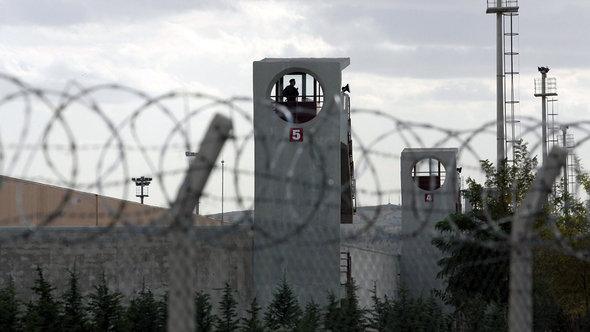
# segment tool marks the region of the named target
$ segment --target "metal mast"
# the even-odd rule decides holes
[[[520,133],[517,133],[516,128],[520,121],[517,113],[519,110],[519,95],[518,91],[519,81],[519,63],[518,58],[519,54],[518,41],[519,34],[518,29],[518,20],[519,16],[518,12],[507,12],[503,14],[504,26],[504,63],[505,85],[504,101],[505,103],[505,121],[506,151],[506,158],[514,164],[516,153],[516,148],[520,141]]]
[[[554,146],[559,146],[564,148],[567,152],[566,166],[564,167],[563,184],[565,193],[575,197],[576,194],[576,184],[577,158],[574,151],[575,143],[573,134],[568,132],[568,125],[560,125],[558,118],[558,111],[557,107],[558,103],[556,87],[556,79],[547,77],[549,71],[549,67],[539,67],[542,77],[535,79],[535,97],[542,97],[542,136],[543,162],[545,161],[546,153]],[[555,185],[554,191],[555,193],[558,185]]]
[[[497,106],[497,167],[501,166],[501,162],[506,158],[505,114],[504,83],[504,47],[503,43],[504,39],[503,19],[505,14],[514,13],[518,12],[518,0],[487,0],[487,8],[486,13],[491,14],[496,14],[496,43],[497,47],[496,52],[497,90],[497,99],[496,97]]]
[[[542,161],[544,165],[547,158],[548,143],[547,128],[547,96],[557,96],[556,87],[556,83],[555,78],[547,78],[547,73],[551,70],[547,67],[538,67],[538,69],[541,74],[541,79],[535,79],[535,97],[541,97],[542,101]]]

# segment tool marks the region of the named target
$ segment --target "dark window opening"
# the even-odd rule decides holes
[[[425,190],[430,191],[435,190],[439,188],[444,184],[446,173],[445,167],[438,159],[430,157],[421,160],[416,163],[412,170],[412,178],[419,188]]]
[[[295,123],[303,123],[312,120],[321,110],[324,103],[324,99],[323,90],[319,82],[313,75],[303,72],[291,72],[283,76],[276,81],[271,91],[270,98],[275,104],[274,110],[281,119]],[[290,83],[293,79],[294,84]]]

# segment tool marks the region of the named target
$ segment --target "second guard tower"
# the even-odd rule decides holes
[[[402,151],[401,158],[402,216],[402,230],[401,283],[409,290],[411,295],[415,297],[428,294],[431,289],[443,289],[442,281],[435,278],[439,270],[437,263],[441,256],[437,248],[432,245],[432,240],[437,234],[435,228],[436,223],[445,219],[452,213],[460,211],[458,172],[456,165],[456,161],[458,150],[454,148],[435,148],[429,149],[407,148]]]
[[[255,154],[255,205],[253,245],[253,279],[255,295],[263,306],[269,303],[278,283],[284,278],[292,287],[300,302],[305,303],[311,300],[321,303],[325,302],[327,290],[339,295],[340,287],[340,222],[352,222],[354,187],[350,136],[349,107],[348,95],[342,87],[342,72],[349,64],[349,58],[295,58],[273,59],[267,58],[253,63]]]

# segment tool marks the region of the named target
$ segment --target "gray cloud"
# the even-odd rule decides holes
[[[353,60],[354,70],[385,75],[426,78],[481,77],[495,74],[495,17],[485,13],[486,1],[456,0],[450,3],[437,0],[405,1],[342,1],[299,1],[292,11],[304,18],[292,33],[317,36],[333,47],[334,51],[320,56],[350,56]],[[577,0],[564,0],[559,3],[547,0],[521,4],[519,24],[520,33],[519,44],[521,71],[535,71],[537,65],[568,68],[589,66],[588,56],[590,52],[585,31],[590,31],[590,21],[585,18],[590,10],[590,5]],[[239,6],[227,0],[186,1],[182,0],[160,1],[117,1],[113,0],[87,1],[16,0],[0,2],[0,17],[3,24],[38,25],[69,25],[78,23],[138,20],[159,18],[192,10],[214,10],[211,15],[222,15],[224,10],[236,10]],[[297,47],[286,47],[279,56],[295,56]],[[398,47],[385,48],[384,43]]]
[[[428,47],[417,47],[416,50],[396,52],[376,49],[369,46],[365,48],[352,47],[347,53],[354,59],[355,68],[361,68],[368,72],[386,75],[422,78],[448,78],[485,76],[494,73],[494,51],[485,48],[466,50],[441,45]]]
[[[233,7],[230,0],[201,0],[197,1],[171,0],[162,1],[158,0],[105,0],[101,1],[85,0],[74,1],[54,0],[9,0],[0,2],[0,25],[26,25],[59,26],[95,22],[130,21],[155,18],[197,9],[216,9],[231,10]]]
[[[321,6],[303,14],[307,18],[305,32],[318,34],[344,54],[350,57],[366,71],[386,75],[424,77],[457,77],[489,75],[495,73],[495,15],[485,13],[486,7],[485,1],[455,1],[451,4],[432,0],[423,0],[411,6],[396,2],[389,6],[372,6],[372,1],[349,3],[343,6],[331,5]],[[521,4],[517,29],[520,33],[516,44],[522,69],[536,69],[537,64],[566,67],[589,67],[590,48],[586,32],[590,30],[590,20],[585,19],[590,13],[590,5],[582,1],[566,0],[558,4],[548,1],[536,1],[533,5],[529,3]],[[402,46],[395,50],[380,49],[376,46],[384,42]]]

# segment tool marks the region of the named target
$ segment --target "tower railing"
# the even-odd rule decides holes
[[[535,78],[534,83],[535,92],[535,96],[541,96],[544,94],[547,96],[557,95],[556,88],[556,78],[552,77],[552,78],[547,77],[545,81],[545,91],[543,94],[543,82],[542,78]]]
[[[567,189],[569,194],[573,197],[576,197],[577,193],[577,176],[579,173],[579,161],[577,156],[575,152],[575,139],[573,133],[567,133],[565,137],[565,143],[563,140],[563,136],[558,136],[559,144],[564,147],[567,151],[567,174],[564,174],[568,187]]]
[[[487,8],[495,8],[499,7],[498,5],[500,4],[500,7],[518,7],[518,1],[516,0],[487,0]]]
[[[565,146],[559,143],[559,138],[561,135],[561,128],[558,117],[559,116],[558,109],[558,99],[553,97],[547,100],[546,108],[547,110],[547,129],[548,133],[546,142],[548,150],[549,150],[555,145]]]

